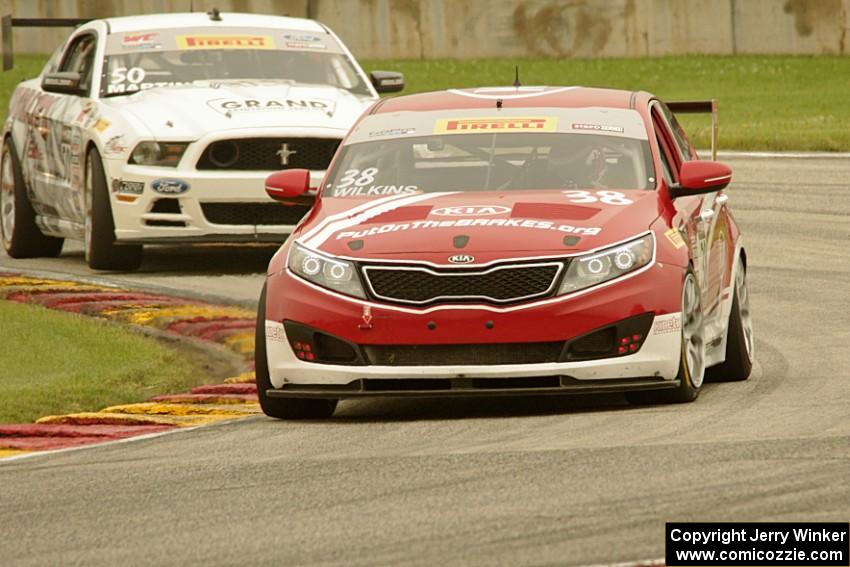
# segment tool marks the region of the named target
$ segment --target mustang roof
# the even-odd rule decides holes
[[[175,13],[132,16],[109,18],[104,19],[110,27],[110,32],[117,33],[140,30],[165,29],[192,27],[206,28],[227,27],[256,27],[326,33],[325,28],[315,21],[306,19],[290,17],[221,12],[221,21],[212,21],[205,12],[193,12],[191,13]]]
[[[631,107],[634,91],[580,87],[522,86],[524,87],[488,87],[450,90],[408,95],[386,99],[375,108],[375,113],[382,113],[404,111],[423,111],[471,108],[486,108],[495,110],[497,100],[502,100],[503,108],[550,107],[603,107],[627,109]]]

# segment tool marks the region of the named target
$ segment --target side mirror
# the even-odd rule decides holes
[[[270,174],[266,179],[265,189],[268,196],[277,201],[291,201],[299,197],[308,191],[310,180],[310,171],[306,169],[290,169]]]
[[[368,74],[375,89],[378,93],[385,93],[402,91],[405,85],[404,77],[402,73],[387,71],[372,71]]]
[[[80,84],[82,79],[80,73],[76,72],[55,72],[45,74],[42,80],[41,87],[44,91],[55,93],[77,95],[82,95],[87,94]]]
[[[726,187],[732,179],[732,170],[723,163],[705,160],[685,161],[681,167],[679,174],[679,185],[670,188],[670,197],[674,198],[687,195],[694,195],[718,191]]]

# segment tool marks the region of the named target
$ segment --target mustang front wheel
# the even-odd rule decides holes
[[[89,152],[86,163],[85,186],[85,203],[86,209],[85,232],[85,252],[86,260],[90,268],[102,270],[135,270],[140,266],[142,259],[142,245],[118,245],[115,240],[114,223],[106,181],[101,158],[98,152],[94,149]]]

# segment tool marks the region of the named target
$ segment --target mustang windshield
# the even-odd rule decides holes
[[[157,87],[199,83],[203,84],[238,81],[284,81],[296,84],[333,86],[361,95],[372,94],[343,49],[327,34],[315,34],[277,30],[233,28],[202,32],[195,30],[178,30],[139,32],[115,34],[109,37],[100,96],[119,96]]]
[[[502,191],[548,189],[652,189],[656,186],[649,145],[646,140],[614,135],[552,132],[528,133],[503,132],[405,136],[402,129],[396,129],[391,137],[346,145],[329,176],[323,195],[327,197],[376,197],[395,194],[452,191]]]

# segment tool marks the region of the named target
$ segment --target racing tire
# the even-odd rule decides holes
[[[749,297],[746,282],[746,272],[743,260],[738,260],[732,306],[727,327],[727,337],[725,361],[708,369],[706,373],[706,379],[715,382],[743,381],[748,379],[752,371],[754,345],[752,321],[750,312]]]
[[[42,234],[36,223],[36,215],[28,196],[17,154],[12,140],[7,138],[4,142],[0,159],[0,233],[5,251],[11,258],[57,257],[60,253],[65,239]]]
[[[143,249],[142,245],[116,244],[115,229],[108,190],[101,157],[96,149],[91,149],[88,154],[86,162],[85,193],[86,216],[85,221],[85,258],[90,269],[116,271],[133,271],[141,266]]]
[[[333,399],[312,399],[268,397],[266,391],[273,388],[270,379],[267,356],[265,336],[266,288],[264,284],[258,306],[255,337],[255,371],[257,392],[261,409],[267,416],[279,419],[296,420],[326,419],[332,416],[339,400]]]
[[[686,273],[682,289],[682,321],[680,359],[677,378],[679,385],[672,389],[626,392],[626,398],[632,405],[643,405],[690,402],[698,398],[705,376],[705,349],[703,316],[700,289],[694,273],[690,268]]]

